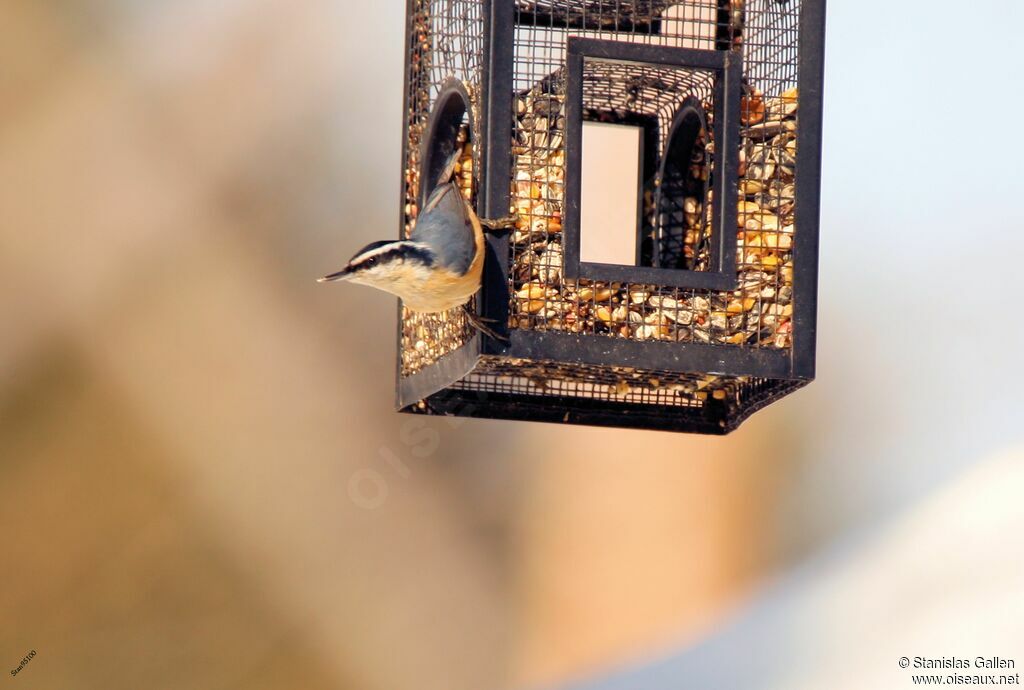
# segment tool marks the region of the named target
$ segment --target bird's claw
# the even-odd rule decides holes
[[[476,314],[470,309],[468,305],[464,305],[463,310],[472,326],[479,331],[495,340],[507,345],[512,344],[508,337],[499,333],[486,324],[491,323],[497,323],[496,320],[482,317]]]
[[[483,228],[491,232],[495,232],[510,231],[514,229],[518,221],[518,217],[514,215],[510,215],[499,219],[489,219],[481,218],[480,222]]]

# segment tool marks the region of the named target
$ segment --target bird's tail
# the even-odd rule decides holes
[[[437,181],[436,187],[440,187],[454,179],[455,173],[455,169],[459,161],[463,154],[463,147],[457,145],[455,149],[446,162]]]

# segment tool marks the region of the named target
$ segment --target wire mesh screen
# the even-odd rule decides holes
[[[458,132],[465,152],[456,172],[464,194],[475,204],[479,180],[480,147],[473,139],[481,130],[481,108],[478,102],[486,59],[484,52],[484,2],[480,0],[412,0],[409,17],[408,104],[406,130],[404,185],[404,235],[408,236],[413,230],[419,210],[417,204],[420,189],[423,139],[433,105],[448,79],[457,79],[464,85],[471,101],[464,125]],[[403,308],[401,330],[401,369],[403,377],[414,374],[467,343],[474,332],[460,308],[439,314],[419,314]]]
[[[641,404],[700,407],[709,399],[725,400],[734,396],[736,386],[746,383],[748,379],[733,378],[620,367],[592,367],[548,361],[540,361],[488,358],[469,377],[456,384],[456,388],[491,392],[594,399]]]
[[[737,15],[713,0],[677,3],[609,1],[517,2],[514,72],[517,93],[514,120],[512,201],[519,221],[511,242],[510,328],[552,330],[642,340],[710,343],[748,348],[790,348],[792,341],[792,244],[794,228],[797,93],[791,88],[796,76],[798,0],[748,0],[742,30],[733,23]],[[724,35],[731,37],[727,46],[743,43],[748,77],[741,106],[740,203],[736,212],[738,289],[732,292],[683,289],[646,284],[608,283],[564,279],[561,235],[565,185],[565,44],[570,35],[647,44],[715,50]],[[669,220],[686,225],[670,233],[677,245],[659,245],[679,263],[680,248],[689,268],[700,268],[699,234],[707,210],[697,198],[668,194],[653,225]],[[639,97],[630,102],[630,88],[641,95],[648,89],[620,79],[623,92],[619,99],[626,115],[643,115]]]
[[[469,407],[490,412],[508,402],[529,415],[531,399],[538,408],[550,410],[552,398],[559,401],[556,407],[564,417],[558,420],[548,415],[548,421],[567,421],[574,412],[596,404],[610,410],[632,408],[660,411],[691,430],[718,433],[732,430],[751,414],[778,397],[802,386],[804,382],[748,377],[733,377],[683,373],[625,367],[593,367],[550,361],[530,361],[485,356],[473,373],[439,396],[423,403],[422,411],[441,413],[452,409],[430,410],[431,406],[456,394],[465,394],[465,399],[455,407],[456,413],[466,413]]]
[[[684,3],[665,0],[516,0],[517,23],[522,26],[619,32],[663,36],[670,44],[680,38],[690,38],[702,40],[707,36],[699,31],[688,37],[689,31],[675,24],[684,22],[690,24],[699,23],[712,27],[719,20],[717,3],[713,0],[694,0]],[[714,39],[714,31],[709,38]]]
[[[800,0],[788,0],[781,2],[770,0],[747,0],[745,35],[745,73],[750,83],[758,87],[771,96],[778,96],[788,90],[796,87],[798,74],[797,67],[799,32],[799,23],[801,4]]]

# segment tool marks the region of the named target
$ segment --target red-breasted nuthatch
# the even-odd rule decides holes
[[[458,151],[448,163],[440,178],[441,182],[433,191],[426,202],[408,239],[404,240],[373,242],[357,252],[342,270],[320,278],[319,282],[345,281],[369,286],[397,295],[409,310],[422,313],[437,313],[462,306],[474,327],[499,340],[506,340],[486,326],[484,320],[468,308],[468,301],[480,290],[485,254],[484,228],[498,230],[515,223],[514,217],[495,221],[481,220],[454,183],[450,181],[458,156]]]

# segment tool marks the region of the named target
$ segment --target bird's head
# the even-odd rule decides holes
[[[433,253],[423,244],[406,240],[401,241],[386,241],[371,243],[356,253],[342,270],[320,278],[319,282],[345,281],[369,286],[402,296],[416,290],[429,275],[434,263]]]

